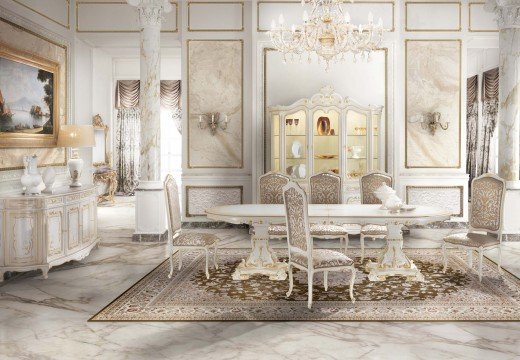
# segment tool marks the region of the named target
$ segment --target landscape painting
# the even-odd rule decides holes
[[[56,64],[25,55],[13,53],[2,47],[0,51],[0,147],[34,147],[55,146],[57,118],[55,113],[57,106],[56,91],[58,71]]]

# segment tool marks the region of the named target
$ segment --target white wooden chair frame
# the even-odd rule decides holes
[[[473,182],[483,178],[492,178],[503,183],[503,189],[501,199],[499,230],[495,231],[483,228],[474,228],[472,225],[471,213],[469,224],[468,233],[483,232],[494,234],[496,235],[499,242],[498,244],[484,247],[467,246],[459,244],[448,243],[456,248],[466,250],[468,261],[468,269],[471,270],[473,266],[473,251],[477,249],[479,258],[479,267],[478,274],[480,283],[482,280],[483,251],[498,248],[498,271],[501,275],[503,272],[501,265],[501,247],[503,227],[503,218],[506,184],[504,180],[494,174],[486,173],[473,180],[471,190],[472,194],[471,198],[473,199],[473,193],[474,189]],[[445,273],[447,269],[447,248],[446,243],[443,239],[442,249],[443,255],[443,273]]]
[[[324,287],[326,292],[328,289],[328,271],[351,271],[351,275],[349,293],[352,303],[356,302],[355,301],[353,290],[356,274],[356,270],[354,264],[347,266],[339,266],[314,269],[313,258],[312,254],[313,248],[313,239],[310,235],[310,227],[308,217],[308,206],[305,193],[301,187],[295,182],[291,182],[284,187],[284,193],[290,189],[294,189],[303,196],[303,207],[305,227],[305,233],[307,240],[307,267],[302,266],[292,261],[291,256],[291,251],[302,251],[301,249],[292,246],[290,240],[291,235],[289,230],[287,238],[289,257],[288,265],[289,283],[289,289],[285,296],[288,297],[291,295],[293,288],[293,275],[292,268],[295,267],[303,271],[306,271],[308,275],[308,309],[312,308],[313,297],[312,293],[313,289],[313,282],[314,274],[320,272],[324,272]],[[286,222],[288,223],[289,220],[286,212]]]
[[[361,258],[361,262],[365,261],[364,260],[365,248],[365,238],[370,238],[375,241],[375,239],[385,239],[387,235],[383,234],[376,235],[364,234],[361,230],[360,235]],[[378,170],[374,170],[367,173],[360,178],[360,188],[361,202],[363,205],[363,178],[376,174],[377,175],[381,175],[389,178],[391,183],[391,187],[393,187],[393,177],[389,174],[383,171]]]
[[[168,276],[168,278],[172,278],[174,269],[173,255],[178,251],[178,270],[181,270],[182,266],[182,255],[183,250],[201,250],[205,251],[206,258],[205,267],[205,273],[208,280],[210,278],[209,271],[209,249],[213,247],[214,249],[213,260],[215,269],[218,269],[217,261],[218,241],[211,245],[205,246],[174,245],[174,241],[180,234],[181,228],[175,225],[174,217],[178,215],[180,223],[180,214],[171,214],[169,203],[170,200],[166,189],[170,186],[174,186],[176,197],[176,201],[178,201],[178,190],[176,182],[172,175],[168,174],[165,179],[164,184],[164,190],[168,219],[168,237],[167,252],[169,257],[170,269]]]

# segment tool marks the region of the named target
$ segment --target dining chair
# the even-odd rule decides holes
[[[342,181],[340,176],[332,172],[322,172],[311,176],[309,179],[310,204],[342,204]],[[347,254],[348,245],[349,241],[348,232],[344,227],[333,224],[311,224],[311,237],[319,239],[340,239],[340,248],[344,249],[344,253]]]
[[[296,182],[291,182],[283,187],[283,195],[285,207],[286,222],[288,229],[287,239],[289,259],[288,263],[289,283],[289,289],[285,296],[289,297],[293,289],[293,267],[307,272],[308,278],[308,308],[311,309],[313,300],[313,282],[314,274],[320,272],[324,272],[324,290],[328,291],[328,271],[351,271],[349,295],[352,302],[355,301],[353,290],[356,272],[353,260],[343,253],[334,250],[326,249],[314,249],[310,228],[308,216],[308,206],[306,194],[302,188]]]
[[[375,196],[375,192],[383,183],[390,187],[393,187],[393,180],[392,176],[382,171],[373,171],[363,175],[360,180],[361,204],[381,204],[381,201]],[[371,224],[366,224],[361,226],[360,234],[361,256],[361,261],[364,261],[364,242],[365,238],[370,238],[374,240],[378,238],[383,239],[387,236],[387,227],[383,225]]]
[[[209,249],[214,248],[213,259],[215,269],[218,269],[217,260],[217,255],[219,239],[216,235],[207,233],[185,232],[181,230],[181,218],[178,187],[173,176],[168,174],[164,182],[164,187],[168,219],[168,234],[167,253],[169,257],[170,265],[170,272],[168,277],[171,278],[174,270],[173,255],[177,249],[179,253],[178,270],[182,269],[182,256],[184,250],[204,250],[206,257],[205,272],[208,279],[210,277],[208,268],[209,260]]]
[[[320,189],[314,191],[314,198],[320,201],[316,203],[327,204],[325,203],[334,204],[341,203],[341,177],[333,173],[320,173],[310,177],[309,190],[313,193],[313,186]],[[347,252],[348,244],[348,233],[346,229],[341,226],[330,224],[311,224],[310,226],[311,236],[320,239],[340,239],[340,248]],[[284,224],[278,224],[276,225],[271,225],[268,230],[269,237],[275,239],[285,238],[287,235],[287,226]]]
[[[471,186],[471,206],[469,224],[469,231],[466,233],[458,233],[449,235],[444,238],[442,247],[443,251],[443,263],[444,261],[443,273],[447,268],[447,254],[446,245],[449,244],[457,248],[463,249],[467,251],[469,269],[471,270],[473,265],[473,251],[478,249],[479,259],[479,281],[482,281],[483,250],[498,248],[498,271],[502,274],[501,263],[501,242],[503,226],[503,217],[505,190],[505,181],[499,177],[493,174],[487,173],[473,180]]]
[[[283,174],[276,172],[269,172],[259,177],[258,186],[258,202],[261,204],[283,204],[283,187],[290,182],[290,178]],[[286,237],[286,228],[285,224],[275,224],[268,227],[268,234],[270,239],[281,239]],[[254,232],[253,228],[252,232]]]

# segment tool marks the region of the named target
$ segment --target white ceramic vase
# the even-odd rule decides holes
[[[56,173],[53,167],[47,166],[49,167],[46,167],[42,174],[42,177],[45,188],[43,191],[45,193],[51,193],[52,195],[56,176]]]
[[[42,176],[38,173],[37,164],[37,158],[36,154],[31,156],[24,156],[24,164],[25,166],[24,173],[20,179],[22,184],[25,188],[25,194],[29,195],[32,194],[40,194],[41,192],[39,187],[42,182]]]

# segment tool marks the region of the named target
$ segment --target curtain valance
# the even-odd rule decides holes
[[[116,85],[115,100],[116,108],[135,108],[139,106],[140,86],[140,80],[118,80]],[[160,90],[161,106],[167,109],[174,110],[180,108],[180,90],[181,92],[180,80],[162,80],[160,83]]]

